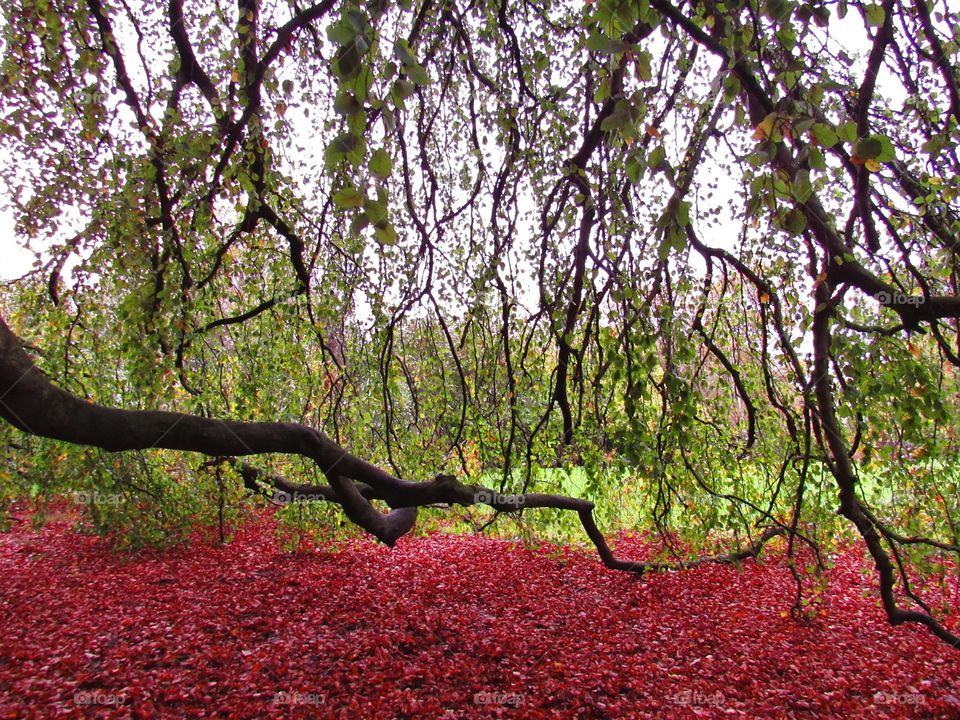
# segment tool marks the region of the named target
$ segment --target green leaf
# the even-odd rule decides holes
[[[345,19],[354,30],[358,33],[364,33],[370,28],[368,16],[362,11],[357,8],[349,8],[345,14]]]
[[[396,128],[396,119],[394,111],[386,107],[382,109],[381,118],[380,118],[384,126],[384,129],[387,134],[391,134]]]
[[[328,27],[327,32],[327,37],[334,43],[339,46],[345,46],[351,44],[354,40],[357,34],[355,29],[348,23],[341,20]]]
[[[793,10],[793,5],[787,0],[766,0],[764,8],[767,15],[770,19],[778,23],[787,20],[790,16]]]
[[[629,1],[623,2],[614,0],[602,2],[597,4],[595,16],[597,22],[607,35],[617,35],[627,31],[635,24],[636,18],[633,14],[640,9],[636,3]]]
[[[621,40],[610,38],[601,33],[594,31],[587,39],[585,44],[591,51],[609,55],[624,52],[629,49],[629,45]]]
[[[658,256],[660,260],[665,260],[669,257],[670,251],[674,249],[682,251],[686,245],[686,235],[681,226],[675,223],[670,223],[666,229],[658,249]]]
[[[896,155],[895,149],[893,143],[886,135],[877,134],[869,136],[871,140],[874,140],[880,144],[880,150],[874,159],[878,162],[889,162],[895,159]]]
[[[359,213],[354,215],[353,219],[351,221],[350,230],[353,235],[357,235],[365,228],[371,224],[369,219],[365,213]]]
[[[608,40],[610,39],[598,31],[594,31],[585,39],[585,44],[588,49],[594,52],[599,52],[604,45]]]
[[[335,111],[342,115],[348,116],[361,111],[363,107],[352,93],[344,92],[339,92],[335,98],[333,106]]]
[[[432,80],[428,74],[422,66],[418,64],[412,64],[414,65],[405,66],[405,71],[409,79],[416,85],[424,86],[432,83]]]
[[[367,119],[366,112],[361,110],[348,116],[347,121],[348,131],[357,136],[361,136],[365,133]]]
[[[602,79],[595,94],[595,102],[602,103],[609,99],[611,90],[611,83],[609,77]]]
[[[811,132],[813,136],[819,144],[825,147],[833,147],[839,140],[836,132],[828,125],[821,123],[816,123],[811,128]]]
[[[665,160],[665,151],[662,145],[657,145],[649,154],[647,160],[648,167],[655,169],[659,169],[661,165]]]
[[[343,83],[342,87],[346,90],[352,91],[359,103],[365,103],[369,96],[369,92],[373,79],[373,73],[368,69],[364,69],[363,72],[358,72],[356,76],[348,82]]]
[[[732,72],[731,74],[726,75],[723,82],[724,90],[724,102],[731,103],[738,97],[741,89],[741,84],[739,79]]]
[[[808,132],[812,127],[815,121],[811,118],[804,118],[794,121],[792,128],[794,134],[798,136]]]
[[[399,79],[392,84],[390,94],[391,99],[397,109],[402,110],[406,108],[405,99],[415,92],[415,86],[407,80]]]
[[[642,157],[639,153],[632,153],[627,157],[626,164],[626,170],[628,178],[632,184],[638,184],[645,170],[645,163]]]
[[[365,157],[366,144],[363,138],[349,133],[342,133],[335,138],[326,149],[325,154],[325,161],[330,168],[340,161],[345,159],[349,160],[351,164],[356,165]]]
[[[648,82],[652,81],[651,55],[647,50],[642,50],[634,55],[634,60],[637,76],[641,81]]]
[[[798,202],[803,203],[809,199],[813,191],[808,170],[799,170],[791,184],[791,189],[793,196]]]
[[[865,6],[864,8],[867,24],[872,27],[879,27],[884,24],[885,16],[885,12],[882,6],[876,3],[872,3]]]
[[[404,80],[397,80],[392,87],[391,93],[403,99],[404,99],[410,96],[415,92],[415,88],[413,84]]]
[[[388,177],[392,170],[393,162],[388,152],[382,148],[375,151],[372,155],[368,165],[370,171],[380,179],[384,179]]]
[[[368,219],[369,223],[374,225],[379,228],[387,227],[388,223],[387,221],[388,213],[387,208],[385,203],[377,200],[366,198],[364,204],[364,214]]]
[[[848,142],[854,142],[857,137],[857,127],[855,122],[849,121],[839,126],[836,130],[836,133],[839,139]]]
[[[364,194],[355,188],[348,187],[334,193],[333,197],[333,201],[336,207],[341,210],[357,208],[363,205],[366,198]]]
[[[345,156],[349,154],[356,149],[359,140],[356,136],[346,133],[336,137],[331,143],[330,147],[332,152]]]
[[[807,223],[805,214],[801,211],[797,209],[790,209],[784,216],[782,220],[782,225],[783,229],[794,235],[799,235],[806,229]]]
[[[672,245],[671,244],[671,240],[665,232],[658,247],[658,259],[662,261],[668,259]]]
[[[808,159],[809,165],[812,169],[821,170],[826,170],[826,165],[825,158],[822,152],[818,147],[808,146],[809,148]]]
[[[398,240],[398,234],[391,224],[385,225],[387,226],[375,228],[374,233],[376,239],[384,245],[392,246],[396,244]]]
[[[600,129],[605,132],[609,132],[618,129],[625,128],[631,124],[632,119],[629,105],[621,101],[615,107],[614,111],[601,122]]]
[[[856,156],[864,160],[873,159],[877,159],[883,149],[882,144],[876,136],[871,136],[863,138],[856,142],[854,149]]]
[[[357,47],[356,43],[350,43],[341,47],[335,55],[332,69],[335,76],[345,80],[354,78],[358,75],[361,67],[361,55]]]
[[[394,43],[393,50],[393,57],[395,58],[404,65],[417,65],[418,63],[416,56],[412,52],[407,41],[404,39],[399,39]]]
[[[813,17],[815,24],[819,27],[824,28],[829,25],[830,15],[830,9],[824,5],[820,5],[812,8]]]
[[[929,154],[931,158],[935,158],[940,154],[946,143],[946,137],[939,135],[935,135],[925,142],[921,147],[922,151]]]

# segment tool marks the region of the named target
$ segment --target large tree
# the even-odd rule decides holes
[[[608,566],[637,571],[665,565],[617,561],[596,526],[593,503],[538,489],[537,467],[583,465],[594,482],[625,483],[668,543],[676,522],[747,546],[706,559],[730,561],[756,553],[776,533],[819,554],[818,536],[837,502],[875,563],[881,601],[891,623],[919,622],[953,646],[960,642],[923,595],[934,560],[941,579],[957,569],[958,538],[955,418],[960,342],[957,248],[960,115],[959,24],[947,3],[633,0],[561,4],[541,2],[325,2],[28,0],[5,3],[1,143],[10,160],[2,170],[21,233],[39,253],[38,267],[8,297],[7,318],[36,351],[38,367],[6,324],[0,324],[0,415],[25,432],[112,451],[168,447],[227,459],[275,452],[315,461],[328,484],[296,483],[239,463],[247,482],[335,501],[349,518],[390,545],[413,526],[417,506],[485,503],[504,514],[541,506],[575,511]],[[457,469],[470,479],[499,477],[495,490],[450,475]]]

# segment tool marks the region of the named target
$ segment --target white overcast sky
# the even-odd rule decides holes
[[[24,249],[21,243],[16,237],[12,215],[7,211],[0,208],[0,281],[6,281],[19,278],[32,269],[35,255]]]

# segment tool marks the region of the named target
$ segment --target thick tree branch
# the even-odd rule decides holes
[[[814,361],[814,389],[819,417],[831,461],[831,469],[839,488],[840,506],[838,512],[851,521],[860,533],[874,562],[879,580],[880,598],[890,623],[896,626],[909,621],[922,624],[943,641],[960,649],[960,637],[951,632],[927,612],[901,609],[895,597],[896,573],[876,527],[856,497],[856,476],[835,410],[830,368],[831,316],[833,311],[832,286],[828,280],[816,288],[815,295],[818,309],[814,312],[813,331]]]
[[[102,406],[79,398],[53,385],[45,374],[35,366],[23,350],[23,344],[0,317],[0,416],[16,427],[31,434],[111,451],[165,449],[197,452],[216,457],[243,456],[278,453],[299,455],[315,461],[330,483],[330,487],[280,484],[305,496],[318,495],[335,500],[350,519],[390,547],[413,527],[418,507],[440,503],[466,505],[485,504],[500,512],[510,513],[529,508],[551,508],[575,511],[604,563],[610,568],[640,573],[652,570],[680,569],[704,562],[733,562],[758,554],[763,544],[782,530],[768,530],[754,546],[732,554],[672,564],[623,561],[615,559],[593,518],[593,503],[561,495],[543,494],[503,495],[487,488],[463,484],[450,475],[439,475],[430,482],[403,481],[349,453],[321,432],[295,423],[234,421],[213,419],[175,412],[126,410]],[[393,510],[382,514],[372,506],[371,499],[383,499]],[[258,480],[250,470],[244,475],[254,483]]]
[[[229,132],[229,119],[224,112],[219,95],[212,81],[197,59],[187,31],[183,10],[183,0],[170,0],[168,8],[168,14],[170,25],[170,32],[180,59],[179,75],[182,80],[196,85],[212,109],[219,128],[223,135]]]

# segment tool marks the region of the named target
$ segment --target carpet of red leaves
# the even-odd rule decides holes
[[[277,548],[270,515],[244,526],[232,544],[117,557],[103,539],[71,532],[69,521],[51,523],[36,535],[25,522],[0,538],[0,717],[23,718],[414,718],[960,718],[960,655],[917,627],[890,628],[865,588],[872,587],[854,553],[839,558],[819,617],[801,624],[786,616],[793,584],[773,549],[764,563],[746,562],[741,569],[717,565],[641,578],[605,570],[594,555],[570,551],[548,553],[489,538],[440,535],[404,538],[393,551],[363,540],[342,548],[290,555]],[[625,539],[619,552],[632,551]]]

